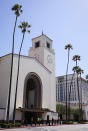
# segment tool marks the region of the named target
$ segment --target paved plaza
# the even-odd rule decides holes
[[[80,124],[78,125],[66,125],[52,126],[38,127],[29,127],[25,128],[13,129],[7,129],[2,131],[88,131],[88,124]]]

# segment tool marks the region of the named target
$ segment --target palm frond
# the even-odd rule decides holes
[[[76,74],[79,68],[79,66],[74,66],[72,69],[72,71],[76,72]]]
[[[28,28],[32,27],[30,26],[32,25],[28,25]]]
[[[25,33],[26,31],[26,29],[22,29],[22,33]]]
[[[12,10],[16,10],[21,7],[20,6],[19,4],[15,4],[12,8]]]
[[[21,13],[23,13],[23,10],[20,10]]]
[[[78,74],[79,76],[79,74],[83,74],[85,72],[78,66],[74,66],[72,70]]]
[[[87,73],[86,78],[88,81],[88,75]]]
[[[21,25],[17,26],[22,29],[22,26]]]
[[[12,7],[12,12],[13,10],[15,15],[20,16],[20,14],[24,11],[20,8],[22,8],[22,5],[16,4]]]
[[[27,30],[28,33],[30,33],[30,30]]]
[[[80,56],[78,55],[74,55],[72,59],[72,60],[76,61],[79,60],[80,62]]]
[[[79,67],[78,71],[76,72],[81,75],[82,74],[85,72]]]
[[[66,46],[65,44],[65,49],[70,49],[68,50],[73,49],[72,45],[71,44],[67,44]]]
[[[30,33],[29,27],[30,29],[31,25],[27,24],[29,23],[24,21],[20,23],[22,24],[17,27],[21,28],[21,32],[23,33],[27,32]]]

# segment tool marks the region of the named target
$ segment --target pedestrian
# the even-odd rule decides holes
[[[52,120],[52,126],[54,122],[54,121],[53,117]]]
[[[33,117],[31,117],[31,127],[33,123]]]

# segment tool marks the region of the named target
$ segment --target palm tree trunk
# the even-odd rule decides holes
[[[20,55],[23,43],[24,39],[24,34],[23,32],[23,36],[20,48],[18,59],[18,63],[17,76],[16,85],[15,98],[14,104],[13,117],[13,123],[15,123],[15,118],[16,110],[16,106],[17,94],[18,85],[19,73],[20,61]]]
[[[80,88],[81,90],[81,110],[80,108],[81,111],[80,112],[81,120],[83,120],[83,116],[82,107],[82,81],[81,76],[80,74],[81,84]]]
[[[76,67],[77,65],[77,59],[76,61]]]
[[[78,72],[77,75],[77,85],[78,95],[79,107],[79,122],[80,120],[80,98],[79,91],[79,87],[78,76]],[[76,61],[76,67],[77,65],[77,59]]]
[[[9,90],[8,100],[7,111],[7,117],[6,120],[8,124],[9,122],[9,116],[10,104],[10,100],[11,92],[12,78],[13,67],[13,63],[14,49],[14,40],[15,32],[16,28],[17,20],[18,17],[16,15],[15,25],[14,26],[13,37],[12,50],[11,62],[11,66],[10,77]]]
[[[78,94],[79,106],[79,122],[80,120],[80,99],[79,88],[78,75],[77,73],[77,84]]]
[[[70,112],[71,114],[70,109],[70,103],[71,93],[71,89],[74,76],[74,73],[73,73],[70,86],[69,97],[68,110],[68,120],[70,120],[70,114],[71,116]]]
[[[67,90],[67,79],[68,71],[69,59],[69,52],[70,50],[68,48],[68,60],[67,64],[66,77],[66,122],[68,119],[68,108],[67,95],[68,95]]]

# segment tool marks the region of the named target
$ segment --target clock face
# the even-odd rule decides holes
[[[53,61],[51,55],[48,55],[47,57],[47,61],[48,63],[52,63]]]

